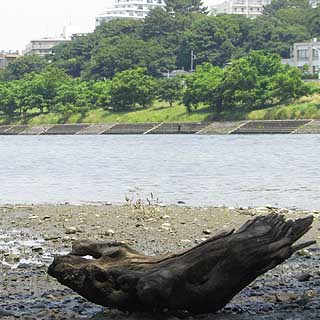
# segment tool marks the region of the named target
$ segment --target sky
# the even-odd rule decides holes
[[[113,3],[113,0],[53,0],[13,0],[9,1],[1,0],[0,13],[0,50],[23,50],[30,40],[50,36],[59,36],[62,32],[64,25],[76,25],[79,32],[90,32],[94,30],[95,22],[95,16]],[[223,0],[205,0],[205,4],[219,2]]]

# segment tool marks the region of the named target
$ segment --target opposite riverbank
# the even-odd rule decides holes
[[[240,121],[212,122],[182,122],[166,123],[168,122],[156,123],[149,122],[143,123],[118,123],[96,124],[67,124],[45,125],[34,126],[26,125],[0,125],[0,135],[89,135],[140,134],[144,135],[157,134],[197,134],[206,135],[229,134],[320,134],[320,120],[305,119],[307,120],[272,120]]]
[[[1,277],[0,304],[0,317],[7,319],[106,319],[178,319],[174,316],[127,314],[112,310],[108,310],[92,304],[60,285],[46,274],[47,267],[52,261],[54,254],[68,253],[74,240],[87,238],[100,240],[123,241],[133,247],[150,255],[177,251],[191,247],[205,240],[219,230],[237,228],[252,217],[275,212],[283,214],[292,219],[311,214],[315,217],[313,228],[302,240],[319,239],[320,211],[301,211],[268,207],[254,208],[231,208],[219,207],[197,208],[170,206],[144,205],[140,200],[125,206],[99,205],[16,205],[0,206],[0,273]],[[308,250],[304,250],[280,266],[256,280],[253,284],[241,292],[218,316],[207,315],[200,319],[226,319],[230,320],[261,319],[292,319],[293,315],[299,314],[299,319],[318,319],[320,304],[320,250],[316,245]]]

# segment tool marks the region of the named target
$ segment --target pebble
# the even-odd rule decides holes
[[[79,232],[78,228],[74,227],[69,227],[65,229],[65,233],[68,234],[77,234],[75,233]]]
[[[300,256],[307,257],[311,257],[312,255],[312,254],[309,250],[305,249],[301,249],[303,250],[300,250],[296,253]]]
[[[106,236],[113,236],[115,233],[115,231],[111,229],[108,229],[105,233]]]
[[[300,275],[299,275],[297,279],[298,279],[299,282],[304,282],[309,281],[312,277],[313,276],[309,273],[304,273]]]
[[[208,235],[212,234],[212,231],[208,229],[205,230],[204,229],[202,233],[206,235]]]
[[[42,253],[43,252],[43,248],[40,246],[34,246],[31,248],[33,252]]]

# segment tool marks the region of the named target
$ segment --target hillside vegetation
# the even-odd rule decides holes
[[[77,37],[71,42],[55,47],[53,54],[47,57],[27,56],[18,59],[0,73],[0,123],[20,123],[115,122],[127,122],[198,121],[210,119],[226,120],[252,118],[319,118],[318,99],[319,87],[303,83],[303,71],[281,64],[280,59],[290,57],[290,47],[294,42],[307,41],[320,35],[320,8],[312,8],[307,0],[274,0],[266,7],[263,15],[255,19],[248,19],[239,15],[208,16],[200,0],[168,0],[166,10],[155,9],[142,21],[116,19],[103,24],[92,33]],[[170,78],[162,77],[170,71],[177,69],[189,70],[192,51],[196,71],[180,77]]]

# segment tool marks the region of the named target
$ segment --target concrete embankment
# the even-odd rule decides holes
[[[0,135],[101,135],[124,134],[201,134],[205,135],[224,134],[320,134],[320,120],[264,120],[252,121],[248,121],[205,122],[207,123],[197,122],[163,123],[118,123],[96,124],[69,124],[47,125],[36,126],[20,125],[0,125]]]

